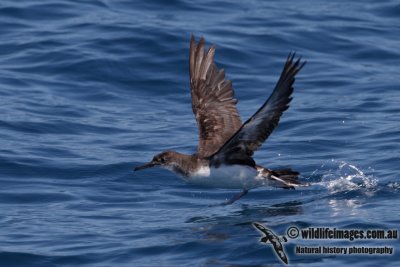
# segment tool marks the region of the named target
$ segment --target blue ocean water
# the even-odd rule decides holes
[[[399,85],[400,5],[398,1],[255,1],[160,1],[87,0],[77,1],[4,1],[0,3],[0,200],[0,266],[281,266],[270,245],[259,244],[260,235],[250,224],[257,220],[281,236],[290,226],[360,229],[399,229],[400,217],[400,96]],[[300,190],[256,189],[231,206],[215,206],[233,195],[236,191],[189,186],[165,170],[155,169],[132,173],[132,167],[150,160],[154,154],[167,149],[193,154],[197,144],[197,127],[191,109],[188,70],[189,39],[191,34],[217,45],[216,62],[233,82],[243,121],[251,116],[270,94],[288,53],[294,50],[309,62],[296,79],[294,98],[279,126],[255,156],[258,163],[271,168],[290,167],[302,173],[301,180],[312,185]],[[290,266],[393,266],[400,265],[400,246],[398,240],[296,240],[284,244]],[[302,255],[295,252],[295,245],[390,247],[396,249],[394,255]]]

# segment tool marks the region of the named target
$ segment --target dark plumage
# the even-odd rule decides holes
[[[197,45],[192,35],[190,46],[190,79],[192,102],[192,108],[198,125],[199,135],[198,156],[203,158],[208,157],[215,153],[242,125],[240,117],[236,107],[237,100],[233,98],[234,94],[231,81],[225,79],[225,74],[223,69],[219,70],[214,62],[215,48],[214,44],[205,52],[205,41],[202,37]]]
[[[252,158],[254,151],[258,149],[273,131],[278,124],[282,114],[289,106],[290,101],[292,100],[291,95],[293,91],[293,84],[295,80],[295,76],[300,70],[304,66],[305,62],[300,65],[300,57],[294,64],[293,60],[295,55],[294,53],[289,55],[279,80],[274,90],[269,98],[255,114],[245,122],[235,134],[231,136],[217,152],[211,156],[211,164],[218,166],[221,164],[245,164],[255,166],[255,162]]]
[[[232,203],[247,193],[249,189],[265,185],[272,180],[275,186],[283,188],[292,188],[299,185],[298,178],[298,173],[289,169],[277,171],[267,169],[257,165],[252,157],[255,150],[257,150],[268,137],[277,125],[283,112],[288,108],[293,90],[294,77],[304,65],[300,60],[294,61],[295,54],[289,54],[281,75],[270,97],[254,115],[243,124],[236,108],[237,100],[235,99],[231,81],[225,79],[224,69],[219,70],[214,62],[215,48],[214,44],[206,51],[205,46],[205,41],[202,37],[197,45],[192,35],[190,46],[190,80],[192,103],[192,108],[198,125],[199,139],[197,152],[191,156],[172,151],[165,151],[155,156],[152,161],[142,166],[136,167],[135,171],[156,166],[165,167],[183,177],[187,182],[208,184],[215,187],[234,188],[243,188],[242,192],[226,203]]]

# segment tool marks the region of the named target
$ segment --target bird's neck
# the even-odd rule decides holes
[[[204,160],[199,158],[196,154],[194,155],[190,155],[178,153],[177,154],[172,164],[170,164],[169,169],[180,176],[187,177],[189,176],[198,169],[199,165],[199,164],[203,165],[207,164]]]

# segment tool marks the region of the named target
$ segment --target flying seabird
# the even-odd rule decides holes
[[[190,79],[192,103],[192,108],[198,125],[199,137],[197,152],[191,155],[184,154],[173,151],[165,151],[156,155],[149,163],[134,168],[135,171],[157,166],[165,168],[173,172],[191,184],[230,189],[241,189],[242,191],[224,203],[229,205],[246,194],[251,189],[263,186],[272,186],[290,189],[300,186],[298,179],[299,173],[290,169],[273,170],[257,165],[252,157],[254,152],[262,145],[278,124],[282,113],[289,107],[295,76],[305,64],[299,57],[295,62],[295,53],[289,53],[281,75],[272,93],[265,103],[243,124],[236,107],[237,101],[234,97],[234,93],[231,81],[225,79],[224,69],[218,69],[214,61],[215,45],[206,50],[203,36],[197,45],[192,35],[190,46]]]

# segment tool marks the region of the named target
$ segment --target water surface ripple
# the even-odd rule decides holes
[[[400,4],[395,0],[353,2],[337,0],[328,2],[307,1],[190,1],[186,0],[160,1],[85,0],[77,2],[63,0],[25,1],[4,0],[0,5],[0,139],[0,266],[267,266],[281,264],[270,246],[258,244],[259,234],[250,226],[253,221],[261,222],[281,236],[292,224],[301,227],[371,228],[396,229],[399,225],[400,122],[399,85]],[[132,166],[145,162],[161,150],[171,149],[193,154],[197,143],[197,127],[191,110],[188,70],[189,40],[191,33],[217,45],[216,60],[233,82],[242,119],[246,120],[269,95],[278,77],[287,54],[294,50],[309,62],[297,78],[292,106],[284,115],[279,126],[255,157],[258,163],[273,168],[292,167],[302,173],[302,180],[314,185],[302,190],[257,189],[235,204],[227,207],[214,206],[237,192],[230,190],[199,188],[185,184],[167,171],[155,169],[133,174]],[[293,248],[298,244],[341,246],[391,246],[400,251],[399,242],[369,240],[353,241],[312,241],[290,240],[285,246],[291,266],[394,266],[400,264],[399,251],[394,256],[336,255],[297,255]]]

